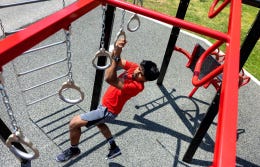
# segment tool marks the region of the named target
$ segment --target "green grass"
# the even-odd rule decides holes
[[[229,12],[228,6],[220,13],[212,19],[208,19],[208,11],[213,1],[203,0],[191,0],[185,18],[185,20],[217,30],[223,32],[227,32]],[[143,7],[153,10],[173,16],[176,16],[177,9],[180,1],[178,0],[144,0]],[[242,4],[242,18],[241,22],[242,26],[241,31],[241,45],[243,41],[252,24],[253,23],[259,9],[248,5]],[[244,67],[247,71],[251,73],[254,77],[260,80],[260,69],[259,71],[260,63],[260,42],[259,39],[250,55]],[[203,36],[213,43],[216,40]],[[225,50],[224,45],[220,50]],[[222,2],[221,0],[219,4]]]

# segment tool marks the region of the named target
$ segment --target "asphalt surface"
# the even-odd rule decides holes
[[[71,42],[73,79],[85,94],[84,101],[76,105],[71,105],[64,102],[56,95],[31,105],[33,101],[57,92],[60,88],[62,83],[67,80],[65,77],[28,91],[22,91],[25,89],[67,73],[67,63],[65,62],[18,77],[17,74],[50,63],[66,58],[66,48],[64,44],[20,56],[4,66],[4,72],[5,84],[17,123],[25,134],[40,151],[40,157],[31,162],[31,166],[43,167],[74,166],[127,167],[155,167],[210,166],[214,156],[214,144],[217,125],[217,117],[214,121],[195,154],[191,163],[184,163],[182,159],[216,92],[212,85],[208,89],[200,88],[190,100],[187,96],[193,87],[191,82],[192,72],[185,67],[187,61],[186,57],[174,52],[162,86],[158,86],[155,81],[145,84],[145,91],[130,100],[114,123],[109,125],[123,154],[109,161],[104,158],[108,152],[108,146],[104,138],[97,128],[82,128],[82,134],[80,144],[81,154],[73,160],[63,163],[55,162],[55,156],[70,145],[69,141],[68,122],[74,115],[89,111],[95,75],[95,70],[91,62],[98,49],[101,35],[102,11],[99,7],[72,23],[72,33]],[[237,150],[237,166],[250,167],[260,166],[260,139],[259,126],[260,116],[258,112],[260,107],[260,87],[256,82],[252,81],[239,90],[239,112]],[[146,18],[141,17],[141,28],[135,32],[125,31],[128,42],[121,56],[131,61],[139,62],[145,59],[149,59],[161,65],[172,27]],[[28,25],[61,9],[62,5],[61,1],[54,0],[44,2],[5,8],[0,8],[0,17],[6,31],[12,31]],[[176,44],[191,52],[195,43],[199,43],[206,48],[210,43],[182,30]],[[0,144],[0,167],[12,167],[22,165],[1,141]],[[62,30],[42,42],[37,46],[41,46],[63,40],[65,36]],[[117,8],[113,29],[112,40],[120,27],[122,11]],[[0,117],[11,130],[11,124],[4,105],[1,104]],[[19,1],[1,0],[0,5]],[[102,90],[102,95],[109,84],[104,82]],[[125,19],[127,20],[133,15],[127,12]],[[74,1],[70,0],[67,5]]]

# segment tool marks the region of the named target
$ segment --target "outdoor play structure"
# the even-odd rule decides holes
[[[181,0],[175,18],[158,12],[152,11],[142,7],[142,1],[136,1],[132,4],[124,1],[116,0],[79,0],[74,3],[55,13],[17,32],[3,34],[7,36],[0,41],[0,71],[4,74],[3,66],[22,54],[25,54],[32,51],[31,48],[58,31],[64,29],[66,40],[44,47],[50,47],[57,44],[66,43],[67,53],[66,58],[48,65],[49,66],[63,61],[67,61],[68,67],[68,73],[61,77],[67,77],[67,81],[63,83],[61,88],[58,93],[61,99],[68,103],[75,104],[81,102],[84,98],[84,94],[76,84],[72,77],[72,64],[70,60],[71,56],[70,29],[73,22],[93,9],[101,5],[103,6],[102,25],[102,34],[100,43],[100,47],[92,61],[93,65],[96,69],[95,82],[93,86],[93,92],[90,110],[95,109],[99,103],[104,73],[104,70],[110,66],[111,60],[109,52],[109,43],[111,36],[115,8],[118,7],[135,13],[131,19],[140,23],[137,13],[174,26],[171,33],[161,67],[160,75],[157,81],[158,86],[162,84],[171,56],[174,51],[180,52],[185,55],[188,59],[187,67],[193,71],[193,75],[192,82],[195,88],[190,92],[189,97],[192,97],[198,88],[202,86],[206,87],[211,84],[216,88],[217,92],[203,120],[183,158],[183,161],[190,162],[204,136],[216,115],[218,114],[218,121],[214,154],[214,158],[212,162],[212,166],[221,167],[226,167],[235,166],[236,162],[237,113],[238,111],[238,88],[249,82],[250,78],[244,75],[242,68],[259,38],[260,34],[260,14],[259,12],[246,38],[240,47],[240,27],[236,25],[241,25],[241,0],[226,0],[222,1],[214,0],[209,11],[209,19],[215,17],[224,8],[228,6],[230,10],[228,29],[227,33],[222,32],[189,22],[185,21],[184,19],[190,0]],[[28,138],[24,136],[15,119],[13,110],[9,101],[7,92],[4,86],[4,79],[0,76],[0,91],[14,131],[12,133],[0,118],[0,134],[2,139],[6,140],[6,144],[22,163],[27,163],[39,156],[39,150],[35,148]],[[209,48],[205,49],[198,45],[194,46],[193,52],[190,53],[176,45],[180,29],[184,29],[210,37],[216,40]],[[67,89],[73,89],[79,92],[80,96],[78,99],[71,99],[64,97],[63,92]],[[260,8],[260,0],[244,0],[243,3],[249,5]],[[123,19],[116,39],[123,35],[126,38],[122,27]],[[32,149],[33,153],[27,153],[21,144],[25,144]],[[226,49],[224,53],[220,52],[219,47],[226,44]],[[138,27],[132,28],[128,26],[128,31],[135,31]],[[33,70],[18,74],[22,75],[39,69],[31,69]],[[207,69],[202,66],[205,62]],[[35,101],[27,104],[30,105],[38,101]],[[23,91],[25,91],[35,88],[33,87]]]

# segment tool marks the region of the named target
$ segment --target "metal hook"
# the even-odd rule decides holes
[[[102,70],[104,70],[111,66],[112,62],[112,57],[111,59],[110,53],[103,48],[102,48],[97,52],[96,53],[96,54],[92,61],[93,66],[97,69]],[[95,63],[97,58],[99,57],[103,57],[101,56],[107,57],[109,59],[109,63],[103,66],[99,66]]]
[[[11,134],[6,141],[6,144],[7,146],[14,155],[18,158],[20,158],[24,159],[29,160],[35,159],[39,157],[39,153],[38,149],[34,146],[33,145],[33,144],[27,137],[23,135],[20,129],[18,129],[15,133]],[[13,145],[12,142],[20,143],[25,145],[29,147],[33,152],[34,153],[27,153],[20,150]]]
[[[75,84],[72,80],[68,80],[68,81],[63,83],[61,88],[58,93],[61,100],[63,100],[65,102],[72,104],[76,104],[81,102],[82,100],[83,102],[84,96],[84,92],[81,91],[80,87],[79,87],[76,85]],[[69,99],[64,97],[62,93],[66,90],[68,89],[73,89],[79,92],[80,94],[80,98],[76,99]]]

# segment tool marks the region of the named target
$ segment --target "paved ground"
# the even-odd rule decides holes
[[[149,167],[209,166],[213,158],[214,145],[217,122],[217,117],[214,121],[190,164],[183,162],[182,158],[216,92],[213,87],[199,89],[191,100],[187,96],[192,88],[191,80],[192,74],[185,66],[187,59],[182,55],[174,53],[162,86],[157,86],[155,82],[146,83],[146,90],[126,104],[124,110],[114,123],[109,125],[122,151],[122,155],[110,161],[105,160],[108,147],[103,137],[96,128],[87,129],[83,128],[80,146],[82,154],[75,159],[64,163],[57,163],[54,159],[59,152],[69,146],[68,133],[68,122],[73,115],[88,111],[90,107],[92,91],[95,74],[95,70],[91,63],[92,58],[98,49],[101,32],[101,8],[97,8],[81,18],[72,24],[72,43],[73,79],[85,93],[85,100],[78,105],[69,105],[59,99],[57,95],[32,105],[26,105],[33,101],[58,91],[66,78],[63,78],[30,91],[22,92],[24,89],[64,74],[67,72],[67,63],[63,63],[19,77],[15,74],[62,59],[66,56],[66,49],[64,45],[57,46],[29,54],[22,55],[4,67],[4,75],[8,93],[18,124],[40,151],[40,158],[32,161],[32,166],[43,167],[70,166]],[[254,82],[250,82],[249,84],[241,88],[239,94],[239,113],[237,151],[237,166],[251,167],[260,166],[260,139],[259,126],[260,117],[258,112],[260,107],[260,86]],[[171,28],[145,18],[141,18],[141,28],[134,33],[126,32],[128,43],[123,52],[124,57],[133,61],[140,61],[144,59],[151,59],[161,65]],[[48,15],[60,9],[62,5],[60,1],[54,0],[53,1],[1,9],[0,15],[6,31],[11,31]],[[1,166],[9,167],[20,166],[19,162],[1,141],[0,144],[0,151]],[[192,46],[197,42],[206,47],[207,43],[183,31],[179,37],[177,44],[188,50],[192,51]],[[56,42],[64,39],[64,32],[58,32],[38,45]],[[112,40],[119,29],[121,18],[121,10],[117,10]],[[2,104],[0,116],[10,128],[10,121]],[[102,93],[108,85],[104,82]],[[127,12],[126,20],[132,15]],[[15,1],[4,0],[4,3]]]

